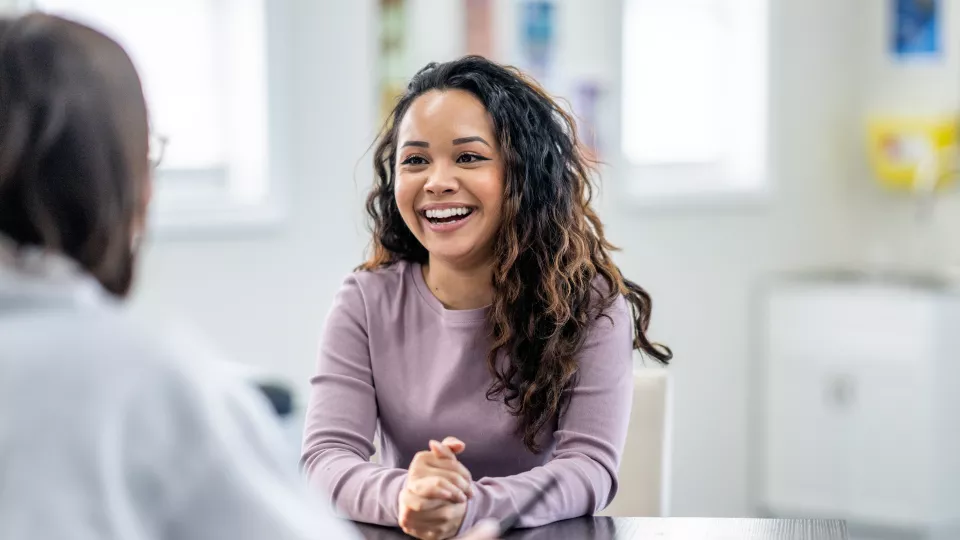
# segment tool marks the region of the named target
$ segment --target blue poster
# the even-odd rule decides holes
[[[520,3],[520,10],[521,32],[520,46],[523,57],[524,68],[539,79],[547,78],[550,74],[550,70],[553,58],[555,43],[555,7],[552,0],[527,0]]]
[[[922,57],[926,58],[939,56],[941,52],[941,29],[942,17],[941,0],[891,0],[893,4],[892,23],[892,51],[898,58],[907,58]]]

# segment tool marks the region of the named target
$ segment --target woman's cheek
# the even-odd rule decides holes
[[[416,233],[418,230],[418,224],[414,207],[415,201],[415,193],[413,193],[409,182],[404,180],[403,175],[398,175],[395,194],[395,200],[401,215],[404,221],[411,230]]]

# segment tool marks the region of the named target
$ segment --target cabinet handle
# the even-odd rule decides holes
[[[855,385],[852,377],[845,375],[835,375],[829,379],[826,386],[825,397],[825,401],[829,404],[839,409],[844,409],[849,407],[855,400]]]

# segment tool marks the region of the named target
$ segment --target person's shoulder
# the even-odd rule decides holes
[[[348,302],[361,302],[366,306],[377,305],[384,301],[394,299],[404,290],[413,265],[405,261],[399,261],[386,266],[372,269],[359,269],[346,276],[341,287],[340,294],[341,299]]]
[[[598,319],[619,319],[630,314],[630,309],[626,298],[620,289],[608,279],[602,275],[598,275],[591,281],[590,301],[590,305]]]
[[[53,431],[81,422],[94,439],[105,431],[117,431],[119,421],[125,426],[155,424],[161,427],[184,420],[192,423],[206,415],[198,412],[204,402],[217,399],[215,395],[233,392],[225,362],[202,340],[185,332],[164,331],[136,320],[119,307],[98,306],[94,308],[21,317],[0,327],[0,377],[18,381],[21,397],[5,396],[7,401],[55,402],[71,395],[70,407],[42,407],[29,409],[29,416],[39,425],[48,425]],[[19,362],[5,362],[5,356],[23,360]],[[236,386],[243,386],[235,376]]]
[[[215,393],[231,388],[242,379],[217,349],[193,327],[182,324],[148,324],[128,314],[124,308],[100,310],[96,315],[84,317],[78,320],[74,338],[68,341],[75,347],[87,350],[81,369],[93,377],[111,381],[117,388],[118,394],[158,394],[163,400],[174,394],[198,394]],[[183,402],[176,398],[169,401]]]
[[[395,290],[404,280],[411,267],[411,263],[404,261],[399,261],[389,265],[372,269],[360,269],[353,272],[345,278],[344,286],[354,285],[366,294],[374,294],[380,291],[386,291]]]
[[[632,309],[625,294],[613,283],[602,277],[598,277],[592,281],[589,315],[591,319],[581,351],[580,366],[585,369],[584,373],[611,379],[623,376],[631,364],[635,323]]]
[[[406,310],[410,308],[415,297],[416,279],[413,273],[418,267],[415,263],[400,261],[383,267],[366,270],[357,270],[346,277],[334,301],[332,313],[362,321],[368,325],[377,325],[378,321],[387,324],[392,324],[401,319]]]
[[[174,460],[187,455],[201,456],[210,448],[222,444],[224,438],[236,438],[238,443],[244,442],[246,436],[263,431],[270,433],[271,410],[265,396],[256,391],[256,370],[244,367],[231,361],[195,328],[184,325],[171,325],[161,329],[133,329],[137,336],[136,352],[141,356],[136,362],[140,371],[136,377],[130,377],[120,398],[124,404],[128,435],[132,440],[155,441],[156,450],[140,449],[143,453],[156,454],[152,461],[173,460],[164,464],[174,467]],[[170,441],[155,439],[150,432],[152,426],[168,433]]]
[[[37,311],[8,319],[1,333],[5,348],[19,349],[31,358],[30,367],[36,371],[47,370],[61,375],[58,380],[71,381],[75,384],[84,384],[83,381],[96,382],[95,387],[102,387],[104,393],[123,385],[137,374],[148,372],[165,364],[163,342],[152,338],[148,330],[130,316],[122,306],[109,303],[68,310]]]

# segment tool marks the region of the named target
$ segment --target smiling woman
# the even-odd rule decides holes
[[[400,150],[397,159],[395,197],[403,221],[422,246],[437,260],[442,260],[445,265],[468,268],[489,262],[493,243],[500,221],[504,185],[503,162],[491,120],[482,102],[472,93],[457,88],[446,91],[430,90],[413,102],[397,128]],[[492,297],[478,305],[469,307],[481,307],[491,302]]]
[[[447,538],[482,517],[504,519],[534,500],[518,525],[528,527],[592,513],[605,507],[616,493],[619,458],[625,440],[632,390],[632,349],[637,349],[665,364],[672,357],[669,349],[651,343],[646,335],[652,305],[646,291],[620,274],[591,203],[590,164],[585,158],[571,118],[534,82],[518,72],[476,56],[428,66],[412,78],[374,152],[376,180],[366,206],[373,222],[372,254],[359,270],[347,278],[327,319],[309,405],[302,461],[313,484],[331,494],[339,510],[354,520],[402,527],[409,534],[422,538]],[[381,464],[368,463],[378,425],[382,452]]]

